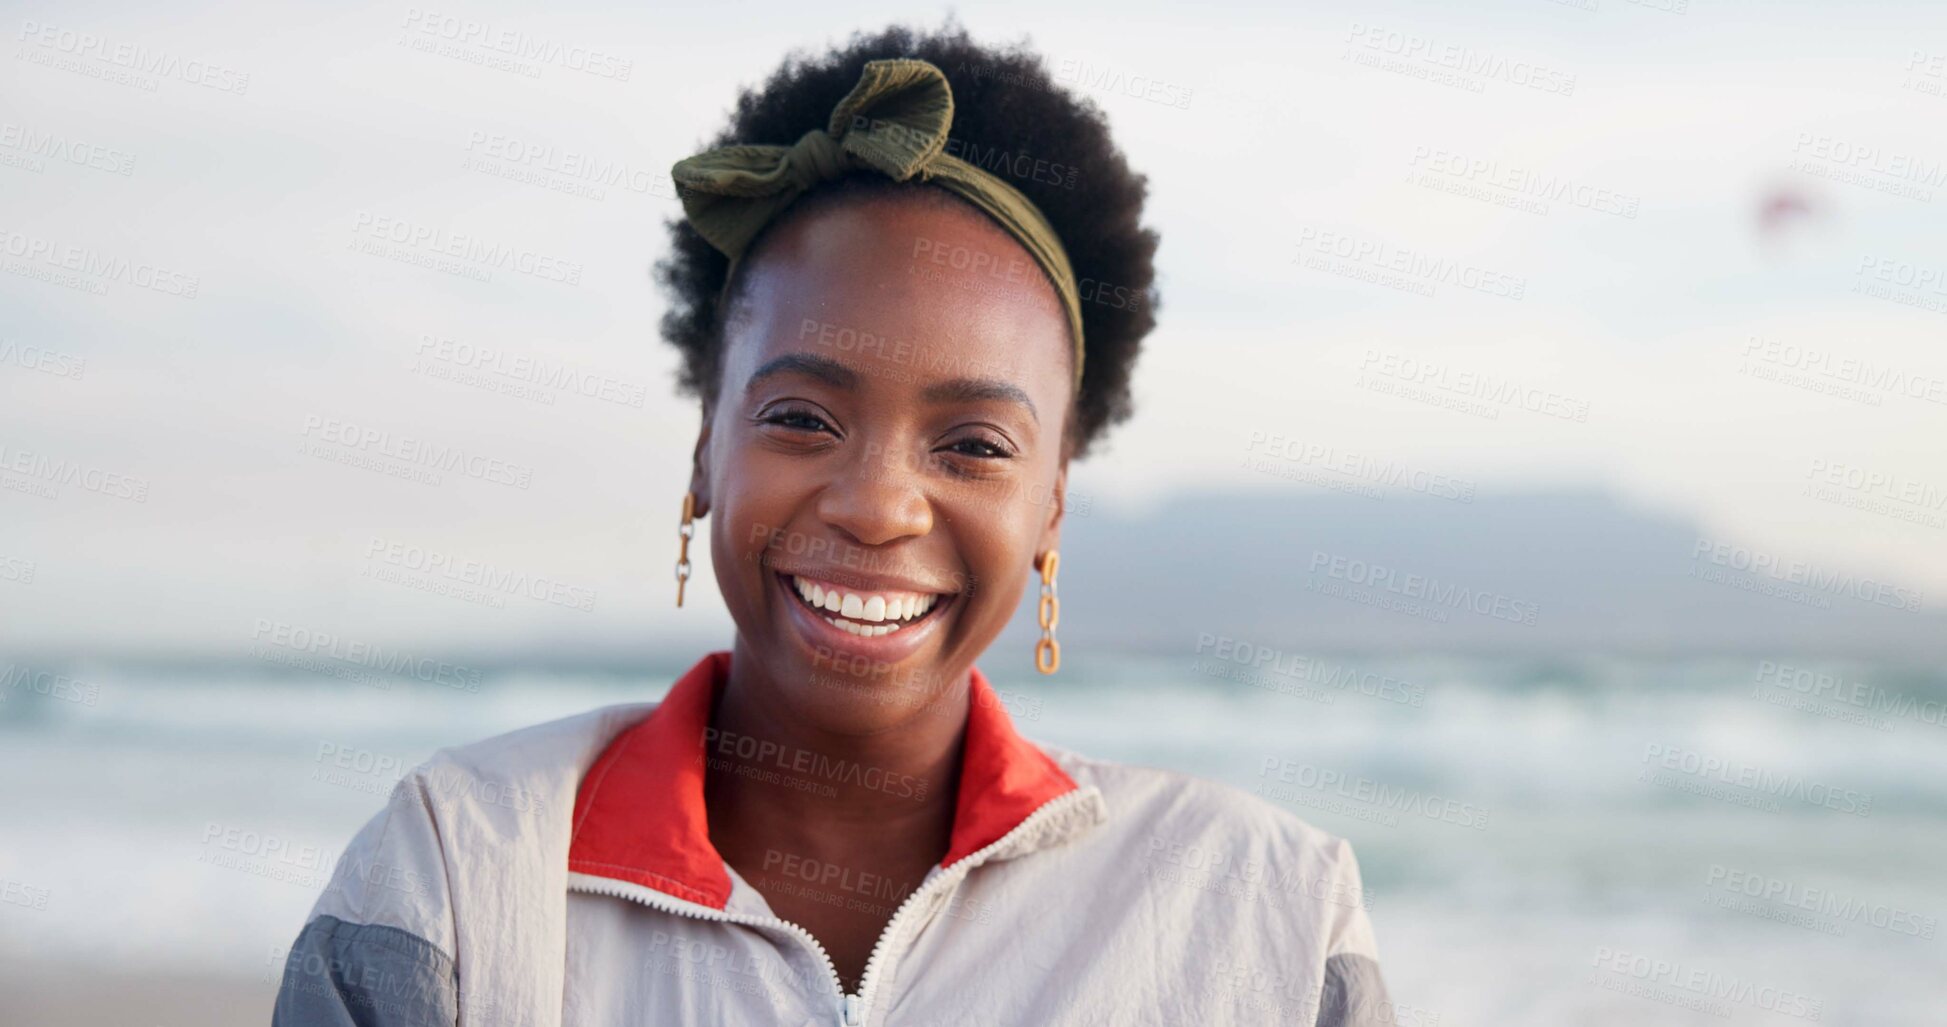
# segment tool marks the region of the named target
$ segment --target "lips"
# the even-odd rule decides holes
[[[923,619],[939,602],[942,594],[895,590],[856,590],[831,582],[799,575],[781,575],[805,605],[835,627],[860,637],[871,638],[895,633]]]
[[[817,659],[833,650],[851,653],[879,663],[896,663],[913,654],[933,636],[959,593],[916,591],[904,588],[862,587],[786,572],[774,572],[786,614]]]

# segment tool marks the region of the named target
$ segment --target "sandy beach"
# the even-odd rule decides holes
[[[11,962],[0,976],[0,1023],[15,1027],[262,1027],[269,1022],[276,991],[275,982],[245,977],[84,972],[70,965]]]

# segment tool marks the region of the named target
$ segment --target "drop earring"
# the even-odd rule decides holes
[[[1056,574],[1059,557],[1058,550],[1049,550],[1040,563],[1041,589],[1038,610],[1038,618],[1041,634],[1035,648],[1035,662],[1038,671],[1045,675],[1056,673],[1060,664],[1060,647],[1054,636],[1059,617],[1059,605],[1056,593]]]
[[[683,501],[682,516],[679,532],[679,557],[676,567],[677,592],[676,605],[680,608],[683,604],[685,585],[691,573],[691,565],[688,554],[689,543],[694,533],[694,493],[686,491]]]

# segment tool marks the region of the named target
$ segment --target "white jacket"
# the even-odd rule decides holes
[[[967,731],[949,853],[910,894],[888,895],[880,884],[828,866],[781,867],[833,902],[882,901],[893,912],[854,994],[843,993],[832,964],[810,933],[778,917],[708,842],[702,778],[710,746],[749,745],[709,731],[710,700],[728,672],[730,653],[715,652],[682,676],[662,703],[614,706],[439,753],[400,782],[387,806],[350,843],[288,957],[274,1022],[292,1027],[326,1024],[407,1025],[811,1024],[844,1027],[968,1024],[1365,1024],[1391,1021],[1354,854],[1346,843],[1239,789],[1171,772],[1092,760],[1019,737],[981,672],[972,671]],[[861,767],[771,754],[783,774],[857,778]]]

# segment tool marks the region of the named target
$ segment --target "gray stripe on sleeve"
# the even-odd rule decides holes
[[[457,1021],[457,990],[452,960],[430,942],[406,931],[387,926],[349,923],[328,915],[315,918],[301,931],[288,956],[273,1015],[272,1027],[453,1027]]]
[[[1393,1027],[1392,1007],[1377,962],[1368,956],[1351,953],[1343,953],[1327,958],[1316,1023],[1317,1027]]]

